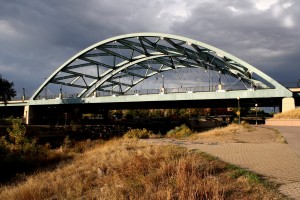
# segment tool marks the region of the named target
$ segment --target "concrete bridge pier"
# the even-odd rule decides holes
[[[24,112],[23,116],[24,122],[25,124],[29,124],[30,122],[30,116],[29,118],[30,114],[30,110],[31,110],[29,105],[25,105],[27,106],[24,106]]]
[[[295,109],[295,99],[292,97],[286,97],[288,98],[283,98],[282,101],[282,112],[284,112]]]
[[[27,125],[31,124],[35,124],[36,122],[36,118],[40,116],[39,112],[37,112],[38,110],[35,106],[29,105],[25,105],[24,108],[23,119],[23,123],[27,124]]]

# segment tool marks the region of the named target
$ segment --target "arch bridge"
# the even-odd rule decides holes
[[[115,108],[136,107],[166,107],[182,105],[191,106],[209,107],[216,106],[223,107],[236,105],[237,99],[243,101],[244,104],[253,105],[258,103],[262,106],[278,104],[283,99],[293,102],[293,96],[292,92],[255,67],[240,59],[218,48],[193,39],[174,35],[158,33],[133,33],[107,39],[92,45],[76,54],[60,66],[56,71],[51,74],[37,90],[28,102],[24,114],[28,124],[32,108],[45,105],[78,105],[89,104]]]

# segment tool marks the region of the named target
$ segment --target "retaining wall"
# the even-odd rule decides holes
[[[265,125],[276,126],[300,126],[300,119],[266,119],[265,124]]]

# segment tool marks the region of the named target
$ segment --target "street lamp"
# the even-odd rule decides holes
[[[160,92],[160,94],[165,94],[164,81],[164,75],[161,76],[162,80],[162,86]]]
[[[255,104],[256,117],[256,126],[257,124],[257,106],[259,105]]]
[[[25,88],[23,88],[23,96],[22,99],[24,103],[25,97]]]
[[[47,99],[47,86],[46,84],[44,88],[45,92],[45,99]],[[45,80],[47,79],[46,77]]]
[[[62,84],[60,84],[60,91],[59,98],[62,99]]]
[[[241,97],[237,97],[238,103],[238,109],[237,113],[238,117],[238,124],[240,124],[240,119],[241,121],[240,116],[240,100],[239,102],[240,98]]]

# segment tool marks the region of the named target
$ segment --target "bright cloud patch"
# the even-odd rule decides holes
[[[0,20],[0,34],[2,38],[5,37],[3,38],[7,37],[11,37],[10,38],[18,35],[17,31],[14,28],[10,23],[4,20]]]
[[[270,9],[271,6],[279,2],[277,1],[279,0],[255,0],[255,5],[258,10],[260,10],[264,11]]]
[[[163,7],[159,13],[158,12],[157,18],[170,17],[173,19],[177,19],[180,18],[184,19],[188,17],[189,15],[189,11],[186,5],[186,2],[181,0],[175,0],[175,2],[168,4],[165,5],[165,7]]]
[[[285,17],[284,17],[282,22],[284,27],[289,28],[295,27],[294,26],[294,22],[291,16],[287,16]]]
[[[226,7],[233,13],[236,14],[240,13],[240,10],[235,7],[231,6]]]

